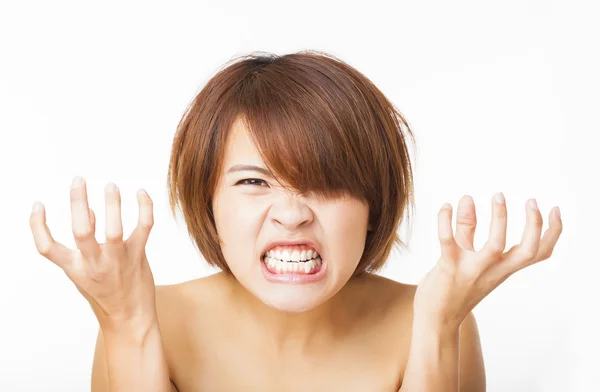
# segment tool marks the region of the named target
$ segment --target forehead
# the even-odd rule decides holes
[[[236,119],[232,126],[227,138],[224,159],[226,165],[237,163],[262,163],[260,156],[251,138],[249,133],[242,120]]]

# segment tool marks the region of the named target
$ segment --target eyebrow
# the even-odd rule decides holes
[[[240,165],[235,165],[231,167],[227,170],[227,173],[231,173],[243,171],[253,171],[261,173],[264,175],[272,178],[271,173],[265,168],[260,166],[248,165],[238,164]]]

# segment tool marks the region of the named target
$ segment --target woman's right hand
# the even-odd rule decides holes
[[[144,190],[139,190],[137,196],[139,207],[138,225],[128,239],[124,241],[121,216],[121,202],[119,190],[114,184],[110,183],[105,187],[106,217],[106,243],[100,245],[95,239],[95,216],[93,211],[89,208],[85,183],[82,177],[74,177],[70,192],[72,227],[77,249],[73,250],[54,240],[47,225],[44,207],[39,201],[34,204],[30,219],[30,224],[37,250],[42,255],[60,267],[90,304],[99,322],[101,329],[114,329],[133,328],[137,331],[148,329],[156,322],[155,289],[154,281],[145,252],[145,247],[153,222],[153,202]]]

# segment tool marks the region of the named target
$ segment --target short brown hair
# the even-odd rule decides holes
[[[179,205],[192,239],[209,264],[218,267],[227,273],[231,272],[223,256],[212,210],[212,200],[221,171],[226,139],[235,119],[242,119],[264,162],[273,175],[301,193],[309,193],[325,199],[341,196],[355,197],[369,204],[369,222],[373,228],[367,235],[364,252],[354,274],[377,271],[383,266],[394,246],[407,247],[397,233],[403,215],[414,202],[412,166],[406,140],[409,135],[414,144],[414,136],[404,117],[373,83],[354,68],[330,54],[311,50],[278,56],[271,53],[255,52],[237,57],[229,61],[205,85],[190,104],[178,125],[172,148],[167,179],[171,212],[175,217],[175,208]]]

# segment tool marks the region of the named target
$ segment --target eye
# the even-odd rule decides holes
[[[250,181],[255,181],[261,183],[267,184],[264,180],[260,179],[252,178],[248,178],[250,179],[244,179],[237,182],[236,185],[256,185],[256,183],[247,183]]]

